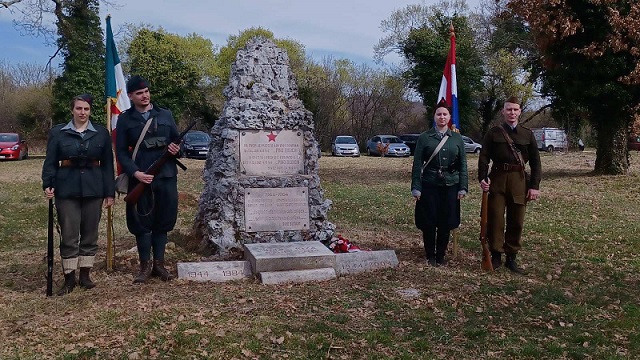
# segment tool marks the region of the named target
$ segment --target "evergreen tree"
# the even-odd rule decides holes
[[[89,93],[95,98],[92,105],[91,118],[92,122],[104,124],[106,120],[106,113],[103,105],[105,76],[103,35],[99,15],[99,0],[71,0],[61,2],[61,7],[57,15],[58,38],[57,42],[64,60],[62,65],[63,71],[61,76],[55,79],[53,89],[53,117],[54,123],[61,123],[70,120],[70,101],[74,96],[85,93]]]

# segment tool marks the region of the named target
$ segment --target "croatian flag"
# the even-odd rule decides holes
[[[107,121],[108,127],[111,132],[115,140],[115,131],[119,114],[131,106],[130,101],[126,93],[126,84],[116,46],[113,36],[109,15],[106,19],[106,73],[105,94],[107,98],[107,110],[108,116]]]
[[[450,26],[450,48],[444,70],[441,84],[438,96],[437,103],[444,99],[453,112],[450,120],[449,127],[455,126],[456,129],[460,130],[458,107],[456,71],[456,54],[455,35],[453,25]]]

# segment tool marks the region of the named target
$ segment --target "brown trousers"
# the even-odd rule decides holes
[[[491,182],[488,207],[488,238],[491,251],[510,254],[515,254],[521,249],[521,236],[524,222],[526,207],[526,183],[523,174],[518,171],[504,172],[495,170],[490,173]]]

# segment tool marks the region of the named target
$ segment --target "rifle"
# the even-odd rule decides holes
[[[487,227],[488,205],[488,191],[483,191],[482,197],[481,208],[481,219],[480,223],[481,227],[480,234],[480,240],[482,247],[482,262],[481,266],[482,270],[487,271],[494,271],[491,260],[491,255],[488,247],[487,238]]]
[[[176,160],[174,155],[169,152],[167,147],[164,152],[149,168],[145,173],[152,175],[157,175],[164,164],[171,159]],[[147,184],[140,181],[132,190],[128,192],[124,199],[126,203],[133,204],[137,203],[145,188]],[[179,145],[186,133],[197,123],[194,121],[182,132],[174,142],[174,143]],[[182,166],[183,170],[187,169]]]
[[[53,230],[54,226],[53,207],[53,199],[49,199],[48,220],[48,236],[47,259],[47,279],[46,296],[48,297],[52,296],[53,278],[54,254],[54,234]]]

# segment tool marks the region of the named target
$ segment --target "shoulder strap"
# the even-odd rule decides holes
[[[429,158],[424,164],[422,168],[422,172],[441,149],[448,139],[450,137],[447,135],[445,135],[441,140]]]
[[[507,133],[503,125],[500,125],[499,127],[503,134],[503,135],[509,146],[509,148],[512,154],[518,162],[519,164],[523,169],[522,171],[524,171],[524,165],[525,167],[524,160],[520,152],[515,148],[514,143],[512,139]]]
[[[142,131],[134,149],[132,156],[132,160],[135,160],[139,147],[145,135],[148,130],[153,119],[153,117],[150,117],[147,121]]]

